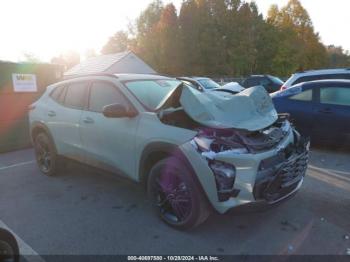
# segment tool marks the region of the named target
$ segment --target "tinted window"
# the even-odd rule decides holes
[[[118,103],[124,105],[124,106],[128,106],[128,104],[125,97],[120,93],[114,85],[107,82],[96,82],[94,83],[93,83],[90,90],[89,109],[91,111],[98,112],[102,113],[104,106]]]
[[[65,99],[65,105],[76,109],[83,109],[85,102],[85,96],[87,88],[87,83],[85,82],[76,82],[78,83],[73,83],[68,86],[67,89]]]
[[[178,86],[182,83],[176,80],[138,80],[136,81],[130,81],[125,83],[126,87],[132,92],[141,103],[149,109],[152,110],[156,109],[159,104],[165,99],[167,95],[171,92]]]
[[[269,75],[269,79],[274,83],[277,85],[278,85],[282,86],[284,82],[279,78],[278,77],[270,76]]]
[[[249,78],[245,81],[245,85],[246,87],[250,87],[254,86],[259,85],[259,79],[261,78]]]
[[[270,80],[269,80],[266,78],[261,78],[258,83],[259,85],[266,86],[270,84],[271,83]]]
[[[198,82],[203,86],[204,86],[205,89],[213,89],[218,88],[221,86],[215,82],[211,79],[199,79]]]
[[[307,90],[295,95],[292,96],[288,99],[303,101],[312,101],[312,90],[310,89],[311,90]]]
[[[308,76],[302,77],[296,80],[292,85],[294,85],[298,83],[307,82],[318,80],[336,79],[350,79],[350,74],[324,74],[322,75],[318,75]]]
[[[51,93],[50,95],[52,99],[56,101],[57,102],[61,103],[63,101],[62,98],[63,97],[65,92],[64,93],[65,86],[61,86],[63,85],[56,87]]]
[[[350,88],[332,87],[330,88],[321,88],[320,91],[320,102],[325,104],[342,105],[346,106],[350,106]]]

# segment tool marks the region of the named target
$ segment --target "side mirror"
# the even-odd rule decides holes
[[[103,115],[108,118],[121,118],[126,117],[130,118],[135,116],[138,114],[133,110],[131,110],[124,106],[124,105],[117,103],[118,104],[113,104],[105,106],[103,109]]]

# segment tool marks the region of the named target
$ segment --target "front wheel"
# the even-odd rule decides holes
[[[169,157],[158,162],[151,170],[148,179],[147,189],[149,198],[157,213],[164,222],[173,227],[179,229],[188,229],[196,226],[204,222],[208,217],[210,213],[209,211],[208,202],[205,197],[193,175],[183,163],[174,157]]]

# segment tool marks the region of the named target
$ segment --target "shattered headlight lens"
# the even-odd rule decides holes
[[[209,165],[215,176],[216,183],[219,191],[231,190],[233,187],[236,175],[236,168],[232,165],[225,163],[217,161],[212,161]]]
[[[248,153],[247,149],[243,147],[229,147],[225,146],[225,149],[221,148],[221,150],[217,149],[221,147],[215,139],[210,138],[202,136],[196,136],[191,142],[192,146],[198,151],[202,154],[201,155],[209,159],[214,159],[216,155],[216,154],[221,153],[244,154]]]

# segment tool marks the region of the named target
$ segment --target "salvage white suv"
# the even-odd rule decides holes
[[[237,95],[221,92],[202,93],[174,79],[155,75],[101,75],[80,76],[49,86],[41,98],[31,106],[30,116],[30,134],[34,144],[37,162],[41,171],[45,174],[51,176],[57,173],[63,159],[73,159],[92,166],[108,170],[146,184],[149,197],[159,215],[167,224],[179,228],[188,228],[199,224],[207,218],[212,208],[221,214],[238,206],[257,202],[267,204],[272,204],[293,195],[301,187],[307,166],[308,158],[308,141],[301,137],[284,116],[278,116],[272,104],[270,97],[262,87],[254,87],[246,90]]]

